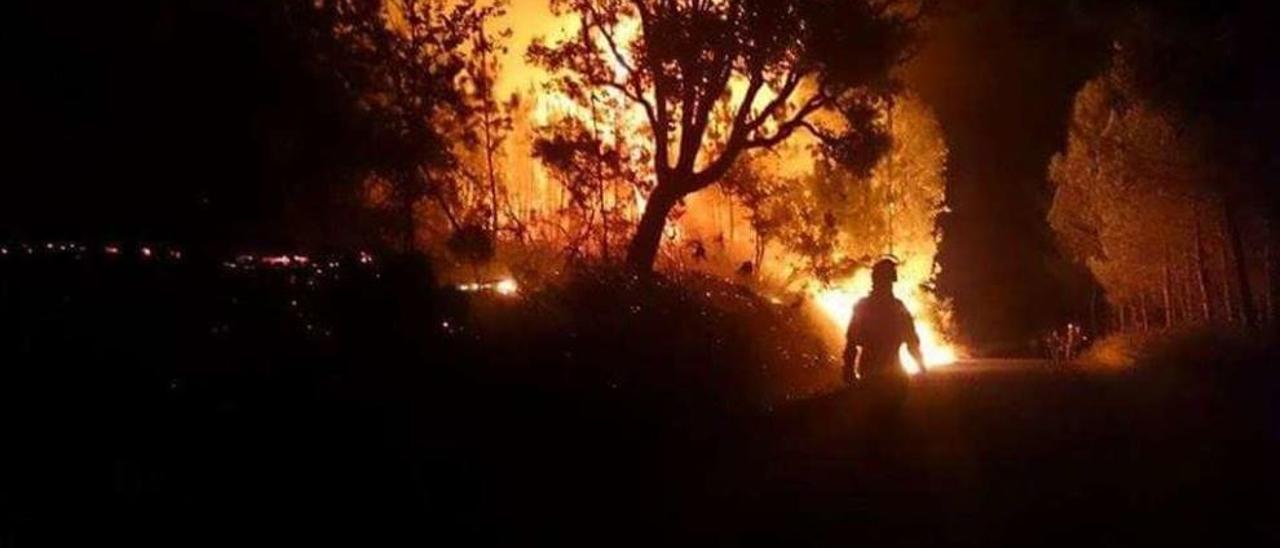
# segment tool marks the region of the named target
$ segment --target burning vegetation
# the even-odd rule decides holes
[[[642,274],[656,267],[665,273],[702,272],[742,285],[779,302],[811,307],[827,319],[826,338],[837,351],[854,303],[869,290],[867,267],[881,256],[894,256],[903,263],[899,293],[917,319],[930,363],[954,362],[946,306],[931,291],[937,247],[936,218],[942,207],[947,146],[928,106],[901,86],[894,76],[924,8],[914,2],[880,3],[764,2],[618,2],[614,1],[490,2],[401,1],[383,3],[380,14],[344,10],[345,2],[321,3],[333,11],[330,27],[338,44],[359,50],[371,42],[401,54],[377,70],[391,78],[371,78],[364,109],[399,119],[409,113],[399,103],[417,105],[416,116],[440,128],[423,139],[434,156],[371,172],[363,199],[373,210],[383,212],[407,249],[420,249],[455,267],[443,275],[468,291],[508,283],[532,288],[588,263],[612,264]],[[426,72],[452,84],[437,94],[438,102],[426,105],[410,85],[410,71]],[[545,29],[544,33],[511,32],[509,24]]]

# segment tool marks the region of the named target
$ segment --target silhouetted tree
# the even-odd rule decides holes
[[[348,153],[364,160],[358,166],[373,186],[367,196],[383,212],[402,250],[415,249],[419,209],[428,198],[440,207],[456,229],[462,225],[454,217],[457,193],[455,171],[457,163],[443,124],[463,119],[466,105],[457,83],[467,66],[464,49],[472,31],[497,12],[475,0],[448,2],[440,0],[293,0],[289,5],[297,30],[307,37],[318,68],[329,72],[349,93],[366,134],[361,147]]]
[[[462,73],[463,102],[466,109],[465,115],[460,119],[462,143],[470,153],[463,152],[462,156],[475,158],[482,176],[470,178],[483,180],[484,210],[491,240],[497,241],[506,186],[504,173],[499,165],[506,138],[512,129],[511,113],[515,106],[516,97],[504,102],[496,96],[495,85],[502,69],[500,58],[507,50],[506,43],[511,35],[510,29],[490,29],[490,22],[505,16],[508,1],[496,0],[490,3],[476,6],[474,16],[467,19],[469,25],[464,69]],[[471,170],[470,165],[463,168]]]
[[[575,16],[580,26],[576,35],[553,44],[536,42],[529,51],[530,58],[558,76],[559,89],[583,105],[599,90],[619,95],[642,113],[651,137],[656,182],[627,253],[628,266],[639,271],[651,270],[669,213],[683,197],[720,182],[745,152],[776,147],[804,129],[818,138],[827,153],[849,165],[868,169],[887,144],[874,113],[894,87],[888,71],[905,58],[918,11],[897,3],[854,0],[553,0],[555,12]],[[823,112],[839,113],[837,124],[818,120]]]
[[[636,196],[647,194],[652,185],[646,165],[647,152],[634,144],[625,121],[620,119],[625,107],[614,97],[600,97],[593,100],[582,116],[562,115],[538,130],[539,135],[533,143],[533,154],[547,167],[550,174],[567,192],[568,201],[559,213],[570,222],[571,227],[562,227],[571,254],[583,255],[583,244],[593,241],[598,243],[599,256],[608,261],[611,257],[611,250],[636,226],[632,214],[636,206]]]

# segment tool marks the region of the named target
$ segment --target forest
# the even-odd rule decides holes
[[[0,467],[0,546],[155,545],[737,546],[1138,544],[1276,546],[1279,295],[1280,84],[1270,54],[1279,11],[1263,0],[145,0],[127,2],[18,0],[1,41],[7,102],[0,205],[0,422],[8,457]]]

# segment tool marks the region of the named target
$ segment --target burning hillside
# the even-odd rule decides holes
[[[669,206],[672,210],[660,232],[655,261],[663,269],[702,271],[749,285],[762,294],[800,296],[830,318],[835,334],[843,331],[855,302],[869,290],[866,268],[881,255],[897,256],[903,263],[898,293],[917,319],[929,363],[951,363],[957,354],[947,341],[947,309],[929,292],[937,246],[934,220],[941,210],[947,147],[929,107],[908,93],[857,102],[869,115],[865,122],[890,136],[878,161],[864,173],[845,169],[819,154],[829,134],[852,130],[834,114],[844,105],[813,84],[812,77],[793,71],[785,80],[771,81],[769,74],[732,74],[714,105],[699,107],[708,119],[707,127],[672,129],[669,137],[654,131],[653,111],[666,103],[642,87],[656,77],[641,75],[649,46],[643,25],[627,11],[610,18],[590,7],[553,14],[545,1],[515,1],[508,14],[476,29],[472,48],[482,54],[466,82],[481,120],[479,129],[455,146],[463,167],[448,224],[486,225],[496,241],[498,272],[461,268],[461,278],[508,276],[508,271],[559,270],[563,262],[633,260],[648,214]],[[671,170],[687,166],[693,177],[727,161],[732,166],[702,188],[672,181]],[[743,138],[727,114],[735,110],[758,117]],[[706,144],[687,150],[686,132],[705,132]],[[583,59],[592,49],[602,53],[597,65]],[[591,79],[616,81],[616,85],[584,86]],[[736,145],[745,147],[737,161],[726,152]],[[756,141],[770,144],[755,151],[743,144]],[[680,163],[662,157],[679,153]],[[683,189],[677,194],[662,190],[674,186]],[[841,341],[829,336],[834,351]],[[506,38],[506,48],[491,47]]]

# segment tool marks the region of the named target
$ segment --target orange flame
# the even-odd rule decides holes
[[[562,205],[563,193],[550,181],[540,162],[528,160],[533,131],[559,117],[569,116],[586,119],[589,114],[567,97],[543,87],[552,77],[541,68],[530,64],[524,54],[530,43],[538,36],[551,41],[573,35],[579,29],[574,17],[553,15],[546,0],[513,0],[506,19],[494,24],[510,26],[514,32],[503,58],[496,93],[500,98],[519,93],[527,99],[527,110],[517,118],[517,128],[508,152],[511,163],[509,189],[520,210],[552,215]],[[920,287],[930,278],[936,247],[930,236],[913,235],[905,238],[903,247],[914,252],[900,270],[899,296],[914,317],[927,367],[940,367],[955,363],[959,351],[946,338],[944,328],[936,313],[942,310]],[[752,233],[741,220],[734,222],[734,200],[717,192],[705,192],[688,198],[686,216],[670,224],[669,232],[677,240],[721,241],[724,247],[726,273],[732,273],[742,259],[751,256]],[[841,334],[852,316],[854,304],[870,291],[869,274],[864,272],[835,284],[803,290]],[[802,142],[778,154],[777,167],[782,174],[809,170],[811,166]],[[639,132],[643,124],[643,114],[637,109],[621,114],[623,127],[601,127],[603,140],[615,139],[615,132]],[[771,251],[758,269],[775,273],[785,268],[783,256]],[[614,201],[633,201],[636,216],[645,209],[647,196],[637,192],[634,197],[613,197]],[[734,99],[744,94],[745,82],[733,82],[730,86]],[[903,349],[902,356],[903,368],[914,373],[915,365]],[[621,30],[627,37],[638,31],[633,23]],[[516,293],[514,281],[509,288],[497,288],[501,294]],[[758,100],[765,103],[771,98],[766,91]]]
[[[928,317],[927,302],[920,288],[923,279],[906,264],[901,273],[898,295],[915,319],[915,326],[921,341],[921,350],[928,368],[944,367],[955,363],[958,359],[958,351],[955,346],[948,342],[939,327],[932,324]],[[869,273],[863,271],[851,279],[845,280],[831,287],[813,290],[809,293],[824,315],[842,331],[852,318],[854,305],[869,293],[871,285]],[[904,347],[899,354],[904,370],[911,374],[920,372]]]

